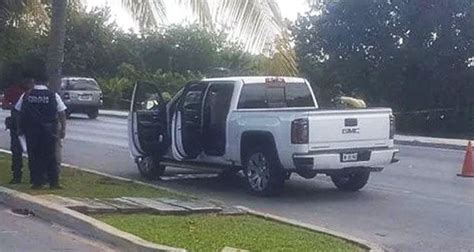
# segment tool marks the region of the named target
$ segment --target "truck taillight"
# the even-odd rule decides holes
[[[390,115],[390,126],[389,135],[389,139],[394,139],[395,134],[396,130],[396,120],[394,115]]]
[[[309,126],[308,119],[297,119],[292,122],[291,133],[291,140],[292,144],[308,144],[309,142]]]

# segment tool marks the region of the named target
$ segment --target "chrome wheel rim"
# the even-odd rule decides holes
[[[263,191],[268,185],[270,177],[269,164],[265,157],[262,153],[254,153],[249,159],[247,165],[247,179],[252,189],[253,190],[259,192]]]

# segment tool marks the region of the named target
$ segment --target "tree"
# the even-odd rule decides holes
[[[455,107],[460,93],[471,83],[465,74],[473,71],[467,63],[474,51],[473,31],[469,24],[473,23],[474,4],[471,0],[437,1],[402,1],[363,0],[359,1],[340,0],[330,2],[318,11],[299,19],[293,30],[295,37],[296,48],[300,61],[301,70],[323,87],[325,95],[331,93],[330,87],[340,82],[347,90],[361,89],[367,94],[372,103],[383,105],[391,105],[398,109],[407,110],[440,107]],[[446,91],[452,96],[447,98]]]
[[[218,1],[212,6],[209,1],[201,0],[188,0],[177,2],[183,5],[189,7],[196,16],[200,24],[205,28],[219,32],[218,28],[223,32],[228,34],[228,39],[232,41],[236,41],[244,46],[244,50],[248,52],[261,53],[269,45],[273,45],[276,39],[281,39],[287,45],[282,45],[278,47],[272,47],[267,56],[273,56],[278,60],[270,62],[279,70],[278,73],[285,73],[293,75],[298,71],[293,50],[289,42],[286,31],[288,27],[281,16],[280,9],[275,0],[226,0]],[[137,21],[142,29],[151,28],[155,27],[166,19],[166,6],[164,0],[122,0],[123,4]]]
[[[471,94],[474,90],[474,68],[468,65],[474,54],[474,31],[472,27],[474,20],[474,2],[470,0],[435,1],[375,0],[338,0],[327,2],[311,13],[298,19],[293,30],[297,54],[300,60],[301,71],[317,85],[318,94],[327,102],[334,93],[333,87],[337,84],[341,84],[349,95],[351,91],[361,91],[372,105],[392,106],[396,111],[413,111],[431,109],[452,109],[460,113],[474,102]]]
[[[209,1],[197,0],[180,1],[178,3],[190,8],[197,17],[198,21],[205,27],[212,30],[217,22],[222,27],[231,31],[230,33],[233,38],[237,38],[244,42],[246,50],[258,50],[262,48],[285,28],[281,16],[278,6],[274,0],[227,0],[223,2],[212,11],[208,2]],[[48,52],[48,69],[51,79],[51,89],[56,91],[59,87],[59,80],[62,70],[61,66],[64,55],[63,51],[64,47],[66,10],[68,0],[52,0],[52,13],[50,35],[50,44]],[[143,29],[155,26],[166,19],[166,8],[163,0],[122,0],[122,4],[127,8],[139,22]],[[40,0],[21,0],[24,1],[37,1],[43,8],[44,6]],[[288,63],[284,66],[293,66],[293,63]],[[215,13],[214,17],[211,13]]]
[[[260,51],[269,42],[273,42],[272,40],[285,28],[279,7],[275,0],[227,0],[219,1],[219,4],[211,5],[209,1],[203,0],[180,0],[176,2],[190,9],[197,18],[198,23],[207,28],[213,30],[219,26],[234,39],[244,44],[247,50],[255,50]],[[164,0],[122,0],[122,3],[139,23],[142,30],[156,27],[167,19],[167,12],[166,5]]]
[[[80,6],[71,6],[68,9],[68,16],[66,24],[66,39],[65,41],[63,74],[67,75],[82,76],[98,78],[109,78],[118,75],[118,67],[124,62],[128,62],[130,57],[126,52],[127,49],[121,48],[116,48],[117,41],[120,39],[121,32],[115,24],[110,22],[110,10],[105,8],[98,8],[88,11],[84,8]]]
[[[38,20],[44,21],[48,18],[43,4],[41,0],[0,0],[0,32],[9,24],[16,21],[22,17],[25,19],[25,17],[31,21],[35,19]]]
[[[51,26],[49,38],[49,46],[47,59],[48,73],[50,81],[49,80],[50,89],[54,92],[59,91],[61,83],[62,71],[62,66],[64,58],[64,46],[66,33],[66,29],[65,24],[66,24],[67,8],[67,0],[52,0],[52,9]]]

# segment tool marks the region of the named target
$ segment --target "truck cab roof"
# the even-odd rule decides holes
[[[233,82],[240,81],[244,84],[251,84],[264,83],[269,79],[282,79],[287,83],[302,83],[307,81],[303,78],[294,77],[276,76],[235,76],[235,77],[213,78],[207,78],[202,81],[229,81]]]
[[[76,77],[70,76],[66,76],[61,79],[63,80],[92,80],[96,81],[95,80],[94,78],[84,77]]]

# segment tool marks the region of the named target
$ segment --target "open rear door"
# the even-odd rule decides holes
[[[204,97],[208,84],[201,82],[193,82],[187,84],[183,92],[182,97],[178,105],[176,113],[174,117],[174,129],[175,140],[173,141],[175,144],[175,149],[179,153],[180,159],[195,159],[202,151],[202,127],[203,103]]]
[[[161,157],[166,153],[170,145],[169,135],[167,131],[167,119],[166,104],[163,99],[162,94],[159,89],[157,84],[146,82],[138,82],[135,86],[130,110],[129,121],[129,143],[132,154],[136,157],[141,156]]]

